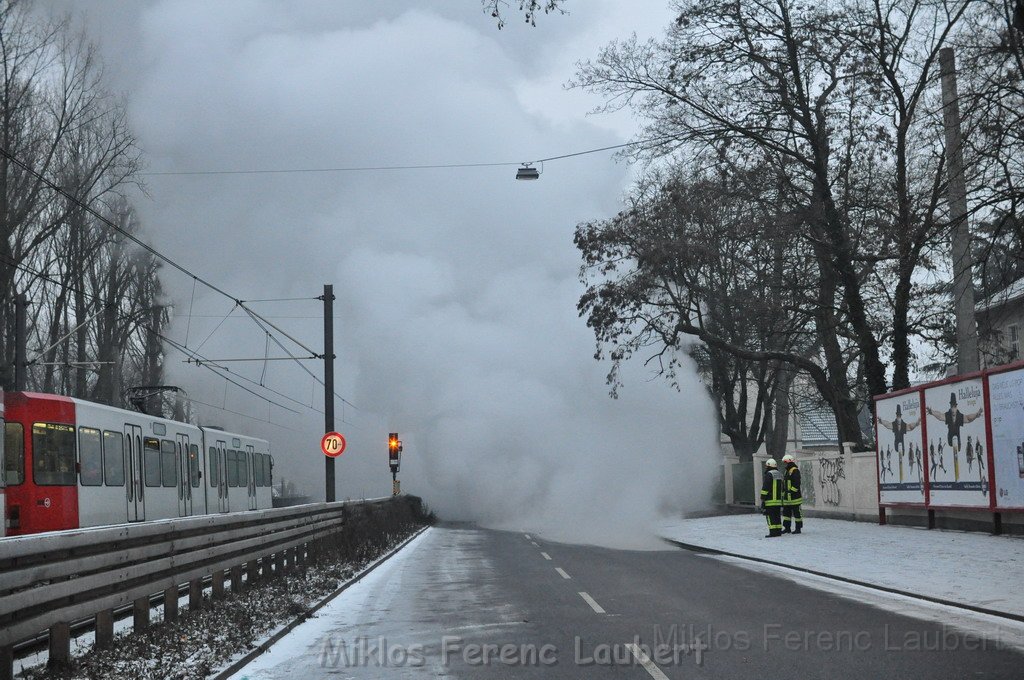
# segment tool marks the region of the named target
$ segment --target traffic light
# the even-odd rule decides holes
[[[389,465],[393,473],[397,473],[400,463],[401,443],[398,438],[398,433],[389,433],[388,444]]]

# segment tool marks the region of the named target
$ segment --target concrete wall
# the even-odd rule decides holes
[[[878,515],[875,457],[873,452],[853,452],[847,444],[842,453],[837,449],[829,450],[798,450],[792,451],[801,470],[803,509],[807,515],[871,521],[877,521]],[[755,498],[759,500],[765,454],[760,453],[755,456],[753,464],[757,473],[754,477]]]
[[[854,452],[848,443],[841,454],[838,450],[792,450],[801,469],[803,504],[804,513],[810,517],[825,517],[875,522],[879,521],[877,474],[874,451]],[[933,510],[934,528],[991,532],[994,528],[994,517],[991,511]],[[929,522],[928,511],[923,508],[900,508],[886,508],[886,521],[892,524],[927,527]],[[727,504],[738,505],[736,487],[739,480],[736,474],[738,460],[734,457],[724,457],[723,470]],[[747,478],[744,483],[751,484],[755,505],[759,503],[763,472],[766,455],[759,451],[751,464],[754,479]],[[1000,514],[1002,532],[1011,535],[1024,535],[1024,512],[1004,513]]]

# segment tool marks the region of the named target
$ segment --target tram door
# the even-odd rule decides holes
[[[137,425],[125,424],[123,448],[124,452],[127,477],[126,489],[127,511],[127,517],[129,522],[145,520],[143,455],[142,446],[142,427]]]
[[[255,466],[256,459],[254,453],[254,447],[251,445],[246,445],[246,465],[248,472],[248,509],[253,510],[257,509],[256,487]]]
[[[226,442],[224,441],[216,441],[217,457],[217,466],[219,470],[218,481],[218,499],[220,512],[228,512],[230,509],[228,496]]]
[[[176,438],[176,445],[179,471],[178,480],[178,508],[180,517],[190,516],[192,512],[192,497],[190,481],[189,438],[187,434],[178,434]]]

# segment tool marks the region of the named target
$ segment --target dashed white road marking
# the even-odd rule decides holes
[[[601,614],[606,613],[604,609],[586,592],[580,592],[578,593],[596,613]]]
[[[545,552],[541,552],[541,554],[546,560],[550,560],[552,559],[549,554]]]
[[[525,538],[528,540],[532,540],[530,535],[528,534],[524,534]]]
[[[640,665],[656,680],[669,680],[667,676],[663,673],[659,667],[651,661],[640,647],[634,643],[630,643],[625,645],[630,651]]]
[[[533,541],[531,541],[531,544],[535,547],[539,547],[539,544]]]
[[[555,570],[565,579],[569,579],[571,578],[569,574],[561,568],[556,566]]]

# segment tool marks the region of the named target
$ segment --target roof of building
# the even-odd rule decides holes
[[[983,311],[1003,305],[1020,299],[1024,299],[1024,278],[1020,278],[1012,283],[1007,287],[980,301],[976,305],[976,311]]]
[[[801,430],[800,437],[805,444],[838,444],[839,440],[838,431],[834,415],[829,407],[822,405],[807,405],[799,411],[799,421]]]

